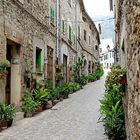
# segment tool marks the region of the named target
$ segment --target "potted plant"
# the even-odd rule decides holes
[[[34,101],[33,97],[31,93],[32,92],[26,91],[25,90],[24,98],[23,96],[21,108],[24,113],[25,113],[25,117],[32,117],[34,112],[35,112],[36,109],[38,105],[38,102]]]
[[[4,78],[6,76],[7,72],[6,68],[9,67],[10,67],[10,62],[8,60],[4,60],[0,62],[0,78]]]
[[[0,106],[1,116],[1,125],[2,129],[6,129],[8,127],[12,125],[13,119],[15,115],[16,110],[15,112],[15,106],[10,104],[10,105],[5,104],[1,104]]]
[[[44,105],[46,105],[48,101],[49,99],[50,101],[50,91],[47,89],[42,88],[38,89],[34,89],[33,92],[33,97],[35,101],[39,103],[37,108],[36,111],[38,112],[42,112],[43,110]]]

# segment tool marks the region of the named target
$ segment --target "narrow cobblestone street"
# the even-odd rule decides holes
[[[103,135],[104,131],[104,129],[101,123],[97,123],[100,116],[99,113],[99,100],[102,96],[104,91],[104,85],[105,77],[103,77],[99,80],[93,83],[90,83],[83,88],[83,89],[72,95],[70,95],[70,98],[65,100],[64,101],[59,103],[50,110],[45,111],[39,114],[32,118],[26,118],[22,120],[17,123],[12,127],[0,133],[0,140],[105,140],[105,136]]]

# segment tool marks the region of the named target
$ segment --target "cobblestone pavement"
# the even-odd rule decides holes
[[[105,136],[103,135],[104,131],[104,129],[101,123],[97,123],[100,116],[99,111],[99,100],[102,96],[104,91],[104,82],[105,78],[104,77],[99,80],[93,83],[90,83],[87,85],[81,90],[71,95],[69,99],[64,100],[64,101],[59,103],[50,110],[47,110],[31,118],[26,118],[22,120],[17,123],[12,127],[0,133],[0,140],[106,140]]]

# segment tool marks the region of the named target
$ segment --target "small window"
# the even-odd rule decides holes
[[[89,37],[89,46],[91,42],[91,40],[90,35]]]
[[[80,26],[78,26],[78,39],[80,39]]]
[[[72,30],[71,26],[69,26],[68,31],[68,38],[71,42],[72,40]]]
[[[62,30],[63,34],[65,30],[65,23],[63,19],[62,21]]]
[[[51,24],[53,24],[54,26],[55,22],[55,13],[53,8],[51,6],[50,11],[50,20]]]
[[[76,43],[75,34],[73,34],[73,43],[75,46]]]
[[[86,42],[86,30],[84,30],[84,39]]]
[[[41,58],[42,50],[40,48],[36,48],[36,71],[39,72],[42,70],[42,65]]]
[[[106,55],[104,55],[104,60],[106,60]]]
[[[106,60],[108,60],[108,54],[106,54]]]
[[[96,51],[98,51],[98,46],[96,44],[95,47]]]

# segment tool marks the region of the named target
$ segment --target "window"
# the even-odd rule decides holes
[[[62,30],[63,34],[65,30],[65,24],[63,19],[62,21]]]
[[[53,8],[51,6],[50,11],[50,21],[54,26],[55,22],[55,13]]]
[[[76,43],[75,34],[73,34],[73,43],[75,46]]]
[[[106,60],[108,60],[108,54],[106,54]]]
[[[106,55],[104,55],[104,60],[106,60]]]
[[[68,38],[71,42],[72,40],[72,29],[70,25],[69,24],[68,31]]]
[[[80,26],[78,26],[78,39],[80,39]]]
[[[42,70],[42,65],[41,62],[42,64],[41,59],[42,50],[40,48],[36,48],[36,71],[39,72]]]
[[[110,52],[110,59],[112,56],[112,52]]]
[[[89,44],[90,46],[91,39],[89,35]]]
[[[104,55],[104,60],[107,60],[108,58],[108,54]]]
[[[86,30],[84,30],[84,39],[86,42]]]
[[[96,51],[98,51],[98,46],[96,44],[95,47]]]
[[[103,56],[101,56],[100,60],[103,61]]]
[[[114,52],[112,50],[112,57],[114,57]]]

